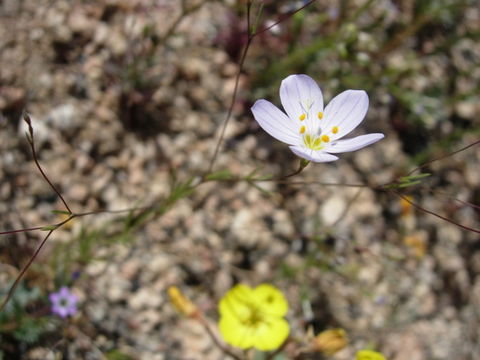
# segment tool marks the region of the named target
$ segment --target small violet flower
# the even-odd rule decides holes
[[[343,140],[339,140],[357,127],[365,117],[369,103],[367,93],[362,90],[346,90],[338,95],[324,108],[322,92],[314,80],[308,76],[303,75],[290,75],[282,81],[280,88],[280,98],[287,115],[270,102],[263,99],[257,101],[251,109],[256,120],[265,131],[275,138],[289,145],[291,150],[298,156],[309,161],[318,162],[327,162],[334,161],[339,158],[333,154],[357,150],[378,141],[385,136],[380,133],[373,133]]]
[[[51,308],[52,313],[64,318],[70,315],[74,315],[77,311],[77,296],[70,292],[70,291],[66,286],[62,286],[59,291],[55,293],[51,293],[49,296],[50,301],[52,305]]]

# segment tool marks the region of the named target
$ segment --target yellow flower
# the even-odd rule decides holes
[[[314,350],[322,352],[326,355],[332,355],[346,347],[348,343],[346,333],[343,329],[331,329],[322,332],[314,338],[313,344]]]
[[[221,300],[219,306],[220,315],[219,328],[224,339],[228,344],[243,349],[247,349],[253,347],[262,351],[267,351],[276,349],[280,347],[289,335],[289,326],[284,317],[288,310],[288,304],[282,293],[276,288],[267,284],[260,285],[253,289],[245,285],[241,284],[234,287],[227,292]]]
[[[168,294],[171,302],[178,312],[188,317],[193,317],[198,315],[198,310],[196,306],[187,298],[186,298],[176,286],[170,286],[168,289]]]
[[[386,358],[380,353],[375,351],[367,350],[361,350],[356,353],[356,360],[386,360]]]

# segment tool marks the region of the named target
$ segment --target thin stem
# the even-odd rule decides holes
[[[316,1],[317,0],[312,0],[307,3],[294,11],[290,13],[285,17],[277,21],[265,28],[260,31],[256,32],[253,35],[252,33],[252,38],[265,32],[266,32],[295,14],[301,11]]]
[[[341,220],[345,218],[348,213],[353,205],[358,199],[364,189],[363,188],[359,188],[356,192],[354,196],[348,201],[347,205],[342,212],[338,217],[336,221],[331,225],[331,228],[335,228],[341,221]]]
[[[238,68],[235,80],[234,88],[232,96],[228,110],[222,126],[221,132],[216,144],[215,149],[208,168],[207,174],[212,172],[213,167],[217,157],[224,138],[227,126],[231,118],[233,111],[234,106],[237,96],[241,73],[242,73],[247,54],[253,39],[252,35],[250,33],[250,19],[251,1],[249,0],[247,4],[247,41],[245,45],[244,49],[238,64]]]
[[[160,39],[159,43],[161,44],[165,43],[168,39],[176,30],[185,17],[194,12],[200,9],[206,2],[200,2],[195,5],[188,7],[186,6],[185,1],[182,1],[181,6],[181,11],[180,15],[176,18],[165,33]]]
[[[0,235],[5,235],[17,233],[32,231],[39,230],[43,228],[43,226],[39,226],[39,227],[26,228],[22,229],[12,230],[0,232]]]
[[[207,332],[211,339],[218,348],[223,352],[228,355],[237,360],[242,360],[242,358],[229,349],[221,343],[210,327],[207,322],[201,314],[200,316],[196,317],[196,318],[204,328]]]
[[[461,224],[454,221],[448,218],[436,213],[421,206],[417,204],[407,197],[392,189],[389,191],[402,199],[407,202],[414,207],[419,210],[434,216],[454,225],[465,230],[473,232],[480,234],[480,230],[475,229]]]
[[[13,284],[10,288],[5,299],[0,307],[0,312],[3,311],[6,305],[12,296],[20,281],[39,253],[54,230],[50,230],[43,240],[42,241],[32,256],[27,263],[22,269],[20,273],[15,280]]]
[[[434,162],[442,160],[449,157],[457,154],[468,149],[469,148],[477,145],[480,144],[480,139],[460,149],[447,154],[446,155],[435,158],[424,163],[410,171],[406,176],[408,176],[417,171],[429,165]]]
[[[461,204],[475,209],[480,210],[480,205],[477,205],[467,201],[462,200],[448,193],[441,191],[428,188],[424,187],[419,187],[420,189],[424,189],[428,191],[432,194],[434,195],[438,195],[452,200]]]
[[[72,212],[70,208],[58,189],[55,187],[46,174],[43,170],[38,160],[35,147],[34,138],[34,133],[33,129],[29,115],[25,113],[23,117],[25,122],[28,124],[29,132],[30,136],[26,136],[28,141],[32,152],[33,159],[37,167],[45,181],[46,181],[61,200],[69,213],[72,214]]]
[[[310,162],[303,159],[301,159],[300,162],[299,168],[294,172],[278,179],[279,180],[284,180],[297,175],[303,171],[308,165]]]

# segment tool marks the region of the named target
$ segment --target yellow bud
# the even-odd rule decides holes
[[[404,244],[408,247],[413,255],[418,258],[423,258],[425,255],[427,251],[427,241],[425,237],[422,233],[415,233],[417,234],[409,235],[405,236],[403,239]]]
[[[367,350],[361,350],[356,353],[356,360],[386,360],[386,358],[380,353],[375,351]]]
[[[315,350],[323,353],[328,356],[332,355],[346,347],[348,342],[347,338],[346,333],[343,329],[330,329],[322,332],[315,337],[313,341],[313,346]]]
[[[187,298],[186,298],[176,286],[170,286],[168,289],[168,293],[170,301],[179,313],[188,317],[196,317],[199,313],[197,307]]]
[[[412,204],[409,202],[413,201],[413,197],[408,195],[406,195],[405,198],[401,198],[400,200],[401,214],[403,216],[407,216],[411,214],[412,210]]]

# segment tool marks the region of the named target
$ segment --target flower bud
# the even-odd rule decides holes
[[[168,289],[168,294],[171,302],[178,312],[185,316],[189,317],[193,317],[198,316],[199,312],[195,304],[191,302],[188,298],[186,298],[176,286],[170,286]]]
[[[324,353],[326,355],[332,355],[346,347],[348,342],[347,338],[346,333],[343,329],[331,329],[322,332],[315,337],[313,341],[313,348],[317,351]]]

